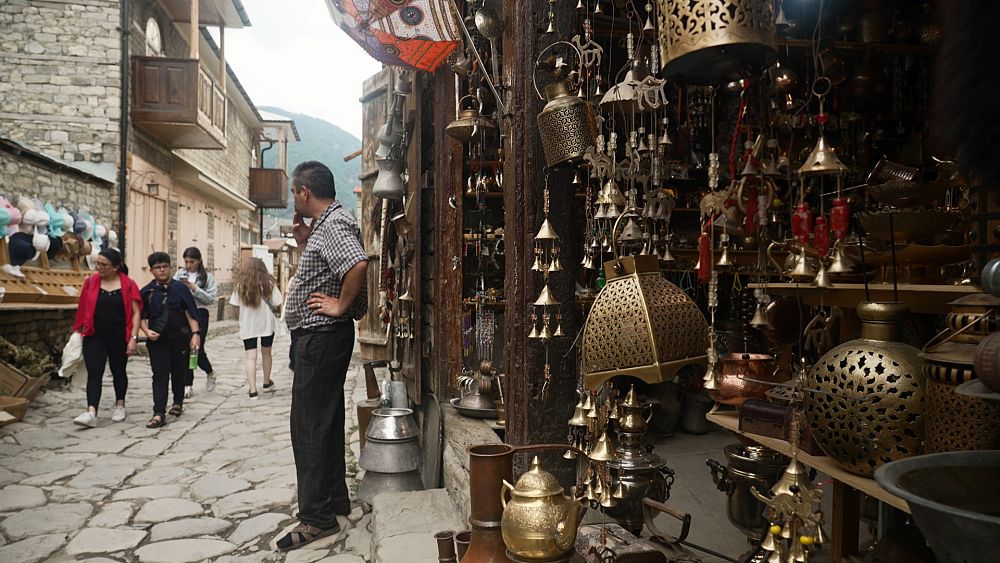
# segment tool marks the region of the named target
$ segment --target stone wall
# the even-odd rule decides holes
[[[3,0],[0,4],[0,95],[0,137],[7,137],[52,157],[70,161],[115,162],[117,156],[120,109],[119,34],[119,0]]]
[[[97,218],[98,222],[110,227],[117,221],[118,195],[115,186],[81,174],[69,171],[53,165],[47,165],[42,161],[0,150],[0,192],[38,198],[46,202],[51,202],[57,206],[63,205],[70,209],[88,211]]]
[[[43,353],[60,355],[71,333],[76,310],[34,311],[0,310],[0,336],[19,346],[27,346],[35,349]]]

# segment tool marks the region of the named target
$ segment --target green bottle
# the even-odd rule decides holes
[[[598,276],[596,280],[596,286],[598,290],[605,288],[606,282],[605,273],[603,268],[600,268]]]
[[[191,348],[189,356],[189,370],[193,370],[197,368],[198,360],[198,350]]]

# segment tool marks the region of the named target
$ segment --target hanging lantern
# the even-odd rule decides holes
[[[705,362],[704,343],[707,338],[707,322],[696,304],[680,288],[660,277],[657,257],[653,256],[631,256],[604,263],[607,283],[596,298],[584,328],[583,355],[584,380],[588,388],[595,389],[612,377],[620,375],[634,376],[650,384],[668,380],[683,366]]]
[[[777,58],[777,43],[775,29],[775,13],[773,0],[659,0],[658,16],[665,78],[692,84],[723,84],[748,76],[756,76],[758,72],[772,65]]]

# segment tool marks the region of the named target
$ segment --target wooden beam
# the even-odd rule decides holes
[[[199,59],[199,4],[199,0],[191,0],[190,11],[189,40],[189,54],[191,59]]]
[[[832,560],[838,562],[845,561],[845,558],[858,552],[858,539],[860,515],[860,492],[838,480],[833,481],[831,550]]]
[[[223,93],[226,93],[227,77],[225,50],[225,27],[221,25],[219,27],[220,47],[219,62],[219,77],[220,87]]]

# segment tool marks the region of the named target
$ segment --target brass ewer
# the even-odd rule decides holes
[[[563,488],[552,474],[542,470],[537,455],[532,462],[531,469],[522,475],[515,486],[504,480],[500,494],[500,499],[504,509],[501,521],[502,536],[509,553],[520,560],[552,561],[567,556],[574,548],[578,526],[585,508],[569,496],[563,494]]]
[[[545,87],[545,96],[543,97],[533,76],[536,93],[547,102],[537,118],[538,126],[546,162],[548,167],[577,162],[583,159],[588,149],[596,144],[597,132],[596,120],[593,106],[572,92],[570,84],[563,80],[557,80]],[[536,62],[536,67],[546,51],[555,45],[562,44],[570,46],[579,57],[580,53],[576,46],[568,42],[560,41],[552,44],[541,51]]]
[[[594,390],[613,376],[626,375],[636,377],[648,383],[658,383],[672,378],[681,367],[705,362],[704,343],[707,339],[708,325],[702,312],[684,291],[660,276],[658,258],[652,255],[630,256],[605,262],[606,285],[597,296],[585,325],[582,349],[585,385]]]
[[[476,101],[475,97],[468,95],[462,98],[459,102],[459,108],[458,117],[445,127],[446,134],[462,142],[468,142],[474,138],[478,132],[493,131],[496,127],[492,120],[481,115],[482,107],[482,103],[478,102],[478,107],[467,107],[466,101]]]
[[[648,428],[648,424],[652,417],[653,413],[651,404],[643,405],[637,401],[634,384],[630,389],[624,401],[618,404],[618,408],[620,412],[618,424],[618,431],[632,433],[645,433]]]

